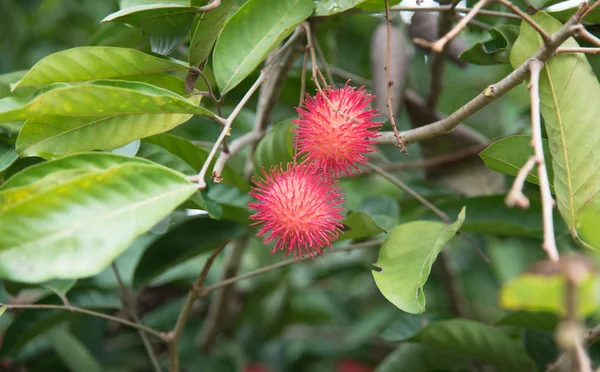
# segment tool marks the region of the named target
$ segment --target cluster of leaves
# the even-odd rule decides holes
[[[232,239],[240,246],[216,258],[206,282],[213,285],[231,271],[248,272],[278,262],[249,227],[249,182],[243,177],[248,148],[232,157],[222,172],[223,182],[200,190],[188,179],[202,168],[221,129],[212,119],[219,111],[230,114],[247,91],[267,55],[308,18],[325,58],[338,73],[373,77],[365,83],[382,86],[380,75],[371,72],[372,35],[382,20],[383,0],[221,0],[218,8],[204,13],[205,0],[129,0],[99,2],[90,0],[0,2],[0,15],[11,37],[1,35],[0,92],[0,301],[5,304],[64,305],[126,317],[119,298],[120,284],[110,266],[113,262],[130,292],[134,292],[142,324],[164,332],[175,325],[185,294],[213,250]],[[504,205],[505,186],[531,155],[527,113],[530,98],[522,85],[469,118],[465,124],[485,138],[501,138],[479,154],[489,169],[508,175],[499,188],[490,186],[495,178],[473,158],[447,164],[444,170],[423,171],[407,166],[401,178],[457,221],[450,224],[439,222],[436,215],[376,173],[340,179],[347,194],[345,228],[333,249],[358,242],[385,239],[378,247],[325,255],[309,264],[291,265],[239,283],[232,293],[214,291],[199,301],[180,341],[182,370],[248,370],[258,365],[264,370],[349,370],[357,368],[397,371],[469,370],[473,360],[501,370],[542,370],[558,356],[552,335],[564,311],[564,279],[559,275],[543,275],[525,268],[543,258],[541,209],[535,172],[528,175],[529,210],[511,210]],[[577,240],[600,247],[597,229],[600,201],[598,171],[600,132],[595,128],[600,86],[592,71],[599,71],[600,59],[581,55],[558,55],[547,64],[540,84],[543,117],[547,136],[545,152],[558,209],[554,219],[561,252],[580,251]],[[27,366],[27,370],[120,371],[147,370],[150,366],[137,332],[104,319],[56,309],[39,309],[1,314],[1,368]],[[542,45],[534,28],[515,19],[477,16],[494,27],[487,32],[471,26],[462,34],[468,46],[459,58],[470,65],[447,64],[439,111],[449,114],[521,64]],[[270,130],[256,146],[253,169],[292,161],[292,121],[303,81],[301,57],[291,67],[273,111]],[[404,51],[406,85],[420,96],[428,95],[430,69],[423,51],[410,46],[405,22],[395,18]],[[593,324],[600,305],[594,274],[580,282],[579,314]],[[252,98],[233,122],[230,140],[253,130],[258,99]],[[380,146],[372,161],[382,164],[410,162],[422,156],[414,145],[409,160],[392,146]],[[550,15],[539,11],[534,20],[551,33],[575,11],[567,9]],[[210,318],[210,308],[224,297],[228,302],[218,320]],[[399,126],[407,130],[411,125],[410,108],[397,113]],[[200,67],[207,79],[185,84],[190,70]],[[203,98],[209,86],[226,98],[222,103]],[[153,345],[162,365],[168,363],[163,345]],[[544,8],[553,2],[537,1],[517,6]],[[437,257],[444,248],[451,256],[444,266]],[[473,243],[491,259],[487,264],[472,247]],[[587,18],[592,23],[600,18],[596,9]],[[436,148],[437,156],[457,148]],[[433,154],[423,143],[422,154]],[[459,230],[467,239],[454,239]],[[574,39],[565,46],[579,46]]]

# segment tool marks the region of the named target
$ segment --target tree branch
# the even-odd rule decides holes
[[[536,22],[526,13],[522,11],[516,6],[508,0],[496,0],[507,7],[521,18],[528,23],[541,35],[545,42],[547,42],[551,39],[551,35],[547,32]]]
[[[386,46],[385,67],[387,86],[387,99],[388,115],[389,121],[395,135],[397,141],[396,146],[400,148],[403,153],[408,154],[407,150],[405,145],[404,145],[396,124],[395,115],[393,111],[392,98],[392,86],[394,85],[394,81],[391,80],[390,73],[391,38],[391,20],[389,6],[389,0],[385,0],[386,16],[387,35],[386,40]]]
[[[168,341],[168,336],[165,334],[143,325],[122,318],[86,309],[72,306],[45,304],[0,304],[0,307],[5,306],[7,310],[30,309],[48,309],[68,311],[87,315],[112,321],[132,328],[137,329],[152,335],[164,341]]]
[[[531,156],[525,164],[519,171],[507,196],[505,200],[505,204],[509,207],[513,207],[515,206],[522,209],[528,209],[530,205],[530,202],[526,195],[523,194],[523,189],[526,178],[529,173],[534,167],[537,161],[535,156]]]
[[[541,71],[543,68],[543,63],[536,59],[531,59],[529,62],[531,74],[531,78],[529,86],[530,91],[531,103],[532,131],[532,146],[534,150],[534,154],[537,165],[542,203],[542,210],[544,238],[542,246],[552,261],[558,261],[559,257],[556,245],[555,239],[552,210],[554,203],[551,192],[545,163],[542,140],[539,88],[539,79]]]
[[[128,312],[131,317],[136,323],[140,324],[141,322],[137,314],[136,306],[135,301],[129,294],[126,288],[115,263],[113,262],[111,266],[121,291],[121,296],[122,302],[124,309]],[[156,372],[161,372],[162,370],[161,366],[149,340],[145,332],[139,329],[138,330],[139,334],[145,349]]]
[[[168,335],[168,352],[170,364],[170,372],[179,372],[179,351],[178,344],[193,307],[193,306],[203,290],[203,285],[209,270],[217,256],[224,248],[228,242],[225,242],[213,252],[204,265],[202,270],[189,292],[178,318],[175,327]]]
[[[309,256],[303,256],[300,260],[288,259],[278,263],[260,268],[256,270],[221,281],[211,286],[208,286],[203,289],[202,295],[205,295],[216,289],[224,287],[242,280],[248,279],[258,275],[278,269],[283,267],[301,262],[305,262],[309,260],[314,260]],[[375,240],[359,243],[358,243],[338,248],[332,248],[328,254],[342,252],[376,246],[380,246],[385,241],[381,240]]]
[[[497,83],[489,86],[481,93],[469,102],[447,117],[443,119],[421,127],[399,133],[406,145],[434,137],[451,132],[457,125],[471,116],[478,111],[506,93],[519,84],[528,76],[529,70],[529,62],[527,61],[518,67],[510,74]],[[572,28],[576,23],[580,21],[580,12],[587,7],[584,6],[572,17],[555,33],[551,36],[551,40],[540,48],[532,57],[543,62],[547,61],[554,53],[557,48],[572,35]],[[374,140],[380,143],[395,143],[395,135],[391,132],[381,132],[379,137]]]
[[[415,44],[425,48],[430,49],[437,53],[441,53],[443,50],[446,44],[459,34],[467,25],[471,19],[477,15],[481,9],[485,7],[491,0],[479,0],[466,16],[458,22],[455,27],[438,40],[432,43],[416,37],[413,41]]]

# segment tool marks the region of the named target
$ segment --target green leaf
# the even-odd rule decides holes
[[[292,139],[293,135],[291,131],[294,126],[291,119],[287,119],[274,125],[258,144],[254,157],[254,174],[257,176],[261,175],[260,171],[261,167],[268,169],[272,166],[277,166],[281,164],[285,165],[293,160],[294,156],[294,152],[292,144]]]
[[[189,219],[175,227],[155,241],[148,247],[139,261],[135,271],[133,283],[136,288],[140,288],[170,268],[200,254],[216,249],[227,241],[235,238],[243,231],[242,226],[236,223],[225,221],[218,221],[203,217],[198,217]]]
[[[391,302],[402,310],[411,313],[422,313],[425,309],[425,297],[422,288],[428,278],[433,264],[439,253],[443,248],[455,235],[460,228],[465,218],[465,209],[463,208],[454,224],[448,225],[440,222],[420,221],[409,222],[398,226],[391,232],[381,248],[378,260],[374,265],[382,271],[372,271],[375,282],[382,294]]]
[[[491,326],[466,319],[454,319],[435,322],[424,329],[411,339],[411,341],[443,350],[465,357],[477,359],[487,364],[491,364],[500,367],[504,370],[529,371],[533,370],[532,361],[519,343],[513,340],[499,330]]]
[[[531,146],[531,136],[525,135],[516,135],[504,138],[494,142],[481,152],[479,154],[485,163],[487,167],[495,171],[507,174],[515,177],[523,166],[533,154],[533,150]],[[546,158],[548,176],[551,182],[554,176],[548,143],[548,140],[542,139],[543,147]],[[539,186],[538,170],[534,168],[528,175],[526,180]]]
[[[574,3],[572,7],[564,9],[559,11],[553,12],[548,12],[551,16],[562,22],[565,22],[572,17],[579,8],[579,4]],[[586,15],[584,19],[584,23],[589,24],[596,24],[600,23],[600,8],[596,7],[591,12]]]
[[[10,166],[18,159],[18,155],[16,151],[12,148],[7,145],[0,143],[0,172],[1,172],[5,170]]]
[[[509,57],[511,48],[519,34],[519,27],[515,25],[500,25],[488,31],[492,39],[484,42],[478,42],[469,49],[462,53],[458,58],[471,63],[481,65],[489,65],[510,63]]]
[[[524,273],[502,286],[500,293],[500,306],[507,309],[514,310],[539,311],[552,312],[562,316],[566,314],[565,298],[566,279],[561,275],[545,275],[530,273]],[[600,305],[597,276],[593,275],[587,275],[578,285],[577,308],[578,316],[584,317],[590,315],[596,311]]]
[[[111,115],[144,114],[175,113],[183,113],[201,115],[213,117],[213,113],[206,109],[198,106],[197,102],[193,102],[168,90],[143,83],[113,80],[99,80],[90,83],[74,85],[59,83],[47,87],[35,95],[25,99],[9,97],[0,100],[0,121],[10,121],[24,119],[43,119],[57,115],[71,117],[101,118]]]
[[[225,94],[236,86],[253,71],[280,42],[293,31],[295,27],[311,15],[313,11],[313,4],[311,0],[280,0],[276,1],[266,0],[249,0],[227,21],[217,40],[213,56],[213,65],[216,81],[221,94]]]
[[[63,362],[72,372],[87,371],[91,372],[102,371],[102,367],[99,363],[93,356],[83,343],[79,340],[68,330],[66,325],[59,325],[48,332],[44,334],[44,338],[48,341],[56,353]]]
[[[189,52],[189,60],[191,65],[198,65],[207,59],[226,20],[229,11],[235,0],[221,0],[221,4],[215,9],[208,12],[199,13],[194,22],[192,28]]]
[[[7,308],[6,306],[0,306],[0,317],[6,312]]]
[[[342,12],[353,8],[366,2],[366,0],[314,0],[315,8],[314,16],[327,16]],[[379,2],[383,4],[383,1],[379,1]],[[373,1],[370,2],[373,3]]]
[[[37,283],[56,278],[72,279],[94,275],[101,271],[126,249],[135,238],[151,228],[196,191],[196,186],[185,179],[184,175],[147,161],[105,153],[90,153],[77,155],[43,163],[26,169],[8,181],[0,190],[0,200],[5,193],[12,194],[11,202],[2,204],[0,214],[0,278],[30,283]],[[53,176],[52,171],[57,168],[62,169],[82,170],[80,174],[71,174],[48,187],[39,187],[46,181],[42,175]],[[16,187],[20,182],[37,179],[34,183]],[[17,227],[10,221],[20,221]]]
[[[592,213],[584,209],[583,215],[582,213],[580,232],[581,231],[582,235],[586,240],[591,245],[598,250],[600,250],[600,231],[597,226],[600,226],[600,214],[596,213]]]
[[[41,286],[53,292],[59,296],[65,296],[73,287],[76,283],[76,280],[72,279],[55,279],[41,284]]]
[[[166,149],[158,145],[144,141],[141,145],[138,156],[159,164],[184,174],[191,175],[198,172],[186,162]],[[221,208],[207,196],[205,191],[198,191],[190,198],[190,202],[196,203],[194,207],[199,208],[208,212],[211,217],[217,219],[221,218],[222,214]]]
[[[159,57],[128,48],[96,46],[92,47],[86,46],[66,50],[49,55],[38,62],[12,87],[16,89],[29,86],[47,85],[58,82],[79,82],[103,79],[124,78],[137,75],[152,74],[169,71],[189,69],[189,65],[181,61]]]
[[[547,61],[540,77],[540,90],[541,112],[543,116],[548,137],[554,172],[554,187],[558,209],[569,228],[573,237],[577,238],[577,230],[582,209],[587,206],[594,211],[600,211],[600,174],[597,170],[597,165],[600,161],[600,133],[597,129],[597,121],[600,116],[600,106],[588,103],[600,101],[600,84],[594,75],[585,55],[578,53],[573,54],[560,54]],[[522,22],[521,31],[511,53],[511,63],[515,67],[523,63],[544,44],[539,35],[528,23]],[[538,12],[534,17],[535,21],[549,33],[553,33],[561,27],[561,23],[543,12]],[[570,37],[562,46],[567,47],[579,47],[576,41]]]
[[[433,320],[420,313],[419,315],[406,313],[401,315],[401,316],[389,324],[388,327],[383,330],[379,336],[383,340],[391,342],[400,342],[408,340],[415,335],[428,324]]]
[[[165,0],[158,4],[137,5],[126,8],[111,14],[104,18],[101,22],[108,22],[115,21],[132,25],[140,30],[144,36],[149,37],[152,51],[159,54],[166,55],[172,52],[189,30],[197,11],[187,3],[187,5],[181,5],[181,2]]]
[[[161,134],[144,139],[145,142],[157,145],[162,147],[171,153],[183,160],[193,168],[197,172],[201,169],[208,157],[208,150],[199,147],[193,144],[189,140],[170,134]],[[249,191],[250,187],[247,181],[237,172],[228,165],[226,165],[222,173],[223,183],[229,184],[235,186],[244,191]]]
[[[386,231],[376,223],[376,221],[369,214],[362,212],[356,212],[349,214],[343,222],[344,226],[344,233],[337,240],[354,239],[358,239],[376,235]]]
[[[374,371],[379,372],[421,372],[444,371],[464,371],[469,370],[469,364],[467,360],[452,354],[442,349],[413,343],[404,343],[387,356]]]
[[[538,330],[542,331],[553,332],[560,321],[560,318],[555,314],[550,312],[530,311],[515,311],[505,316],[498,321],[495,325],[508,326],[515,326],[523,328]]]

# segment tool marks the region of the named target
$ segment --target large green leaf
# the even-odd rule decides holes
[[[488,168],[503,173],[513,176],[517,175],[519,171],[533,154],[533,150],[531,146],[531,136],[523,135],[517,135],[504,138],[494,142],[481,152],[479,154]],[[554,176],[548,143],[548,140],[543,139],[543,148],[547,158],[547,170],[549,178],[552,182]],[[535,184],[539,184],[537,169],[534,168],[527,176],[527,181]]]
[[[477,43],[467,50],[462,53],[458,58],[471,63],[481,65],[489,65],[509,63],[510,50],[519,34],[519,27],[515,25],[501,25],[487,31],[491,35],[491,40]]]
[[[274,125],[258,144],[254,157],[254,165],[255,175],[260,175],[260,168],[263,167],[268,170],[272,166],[277,166],[280,164],[286,164],[293,161],[294,156],[294,152],[292,144],[292,139],[293,135],[291,131],[294,126],[291,119],[287,119]]]
[[[600,174],[597,170],[597,165],[600,161],[600,133],[597,129],[597,121],[600,116],[600,106],[588,102],[600,102],[600,84],[596,78],[584,54],[558,54],[547,62],[540,78],[540,91],[541,109],[548,137],[554,172],[554,187],[558,209],[569,227],[573,237],[577,238],[577,230],[582,209],[586,206],[594,211],[600,211]],[[511,63],[515,67],[523,63],[541,47],[544,43],[539,34],[526,22],[522,22],[521,31],[511,53]],[[535,21],[549,33],[556,32],[562,24],[542,11],[533,16]],[[571,38],[562,45],[566,47],[578,47],[577,42]]]
[[[235,0],[221,0],[220,4],[216,9],[198,14],[195,20],[192,28],[189,52],[189,62],[193,65],[198,65],[207,59],[225,22],[229,11]]]
[[[455,319],[435,322],[424,329],[410,340],[462,356],[479,360],[485,363],[497,366],[502,370],[529,371],[533,370],[532,362],[524,349],[518,342],[513,340],[499,330],[491,326],[466,319]]]
[[[217,41],[213,55],[213,65],[216,81],[221,94],[225,94],[235,87],[255,69],[266,57],[271,50],[293,31],[296,26],[310,16],[313,11],[313,4],[311,0],[249,0],[227,21]]]
[[[202,115],[211,117],[215,115],[208,110],[185,98],[168,90],[144,83],[114,80],[100,80],[89,83],[74,85],[59,83],[45,88],[43,92],[24,99],[11,97],[0,100],[0,121],[8,121],[26,119],[42,119],[52,116],[80,117],[97,118],[114,115],[175,113],[182,113]]]
[[[108,22],[115,21],[132,25],[140,29],[142,33],[149,38],[152,51],[156,53],[166,55],[172,52],[189,30],[196,14],[195,8],[189,6],[189,1],[185,6],[179,1],[164,0],[159,4],[155,4],[135,5],[111,14],[104,18],[101,22]]]
[[[137,75],[157,73],[176,70],[185,70],[189,68],[188,64],[177,60],[162,58],[128,48],[95,46],[91,47],[86,46],[70,49],[52,54],[42,59],[37,63],[14,85],[13,89],[29,86],[45,85],[60,82],[78,82],[102,79],[121,78]]]
[[[463,208],[454,224],[448,225],[440,222],[424,221],[416,221],[403,224],[392,230],[380,250],[378,261],[374,264],[381,271],[371,271],[379,289],[388,300],[402,310],[411,313],[422,313],[425,309],[425,297],[422,288],[428,278],[433,264],[439,253],[443,248],[455,235],[460,228],[465,218],[465,211]]]
[[[469,369],[469,365],[468,360],[455,355],[440,348],[430,347],[430,346],[411,343],[402,343],[397,349],[388,355],[376,368],[375,372],[414,372],[449,371],[463,372]]]
[[[233,239],[239,235],[242,230],[242,226],[236,223],[225,221],[218,221],[202,216],[189,219],[175,227],[155,241],[147,248],[139,261],[135,270],[133,282],[135,287],[142,287],[170,268],[202,253],[211,251],[223,244],[228,240]]]
[[[78,278],[98,274],[129,246],[133,239],[149,229],[195,192],[197,187],[185,179],[184,175],[147,161],[105,153],[93,153],[67,157],[30,167],[15,176],[16,181],[3,185],[0,195],[11,194],[10,203],[3,203],[0,212],[0,277],[12,280],[31,283],[40,282],[56,278]],[[60,165],[82,172],[72,172],[66,177],[53,180],[49,187],[38,187],[52,177],[54,168],[63,169]],[[20,186],[26,179],[35,182]]]

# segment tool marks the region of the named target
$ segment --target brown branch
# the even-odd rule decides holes
[[[8,310],[31,309],[47,309],[68,311],[83,314],[100,318],[115,322],[132,328],[137,329],[152,335],[164,341],[168,341],[168,336],[165,334],[143,325],[122,318],[86,309],[72,306],[45,304],[0,304],[0,307],[4,306]]]
[[[392,87],[395,82],[391,80],[390,73],[391,37],[391,19],[389,7],[389,0],[385,0],[387,33],[386,44],[385,66],[387,86],[387,96],[388,118],[396,138],[396,146],[405,154],[409,154],[403,142],[397,127],[392,102]]]
[[[121,291],[121,300],[124,308],[135,322],[139,324],[141,323],[136,310],[135,300],[128,292],[114,261],[111,265],[114,274]],[[156,372],[161,372],[162,370],[159,361],[145,332],[139,329],[138,330],[139,334],[145,349]]]
[[[224,319],[226,319],[228,314],[230,301],[234,293],[234,286],[233,285],[222,288],[214,294],[206,317],[201,331],[198,338],[201,349],[207,352],[213,344],[218,334],[223,327]],[[243,253],[248,241],[248,234],[233,242],[230,254],[227,258],[222,271],[220,280],[225,280],[236,275],[238,271]]]
[[[491,0],[479,0],[467,15],[458,22],[455,27],[448,32],[443,37],[432,43],[425,40],[416,37],[413,41],[416,45],[432,50],[437,53],[441,53],[443,50],[445,45],[460,33],[467,25],[471,19],[477,15],[481,9],[485,7]]]
[[[530,205],[530,202],[526,195],[522,192],[526,178],[529,173],[534,167],[537,161],[535,156],[531,156],[525,164],[519,171],[507,196],[505,200],[505,204],[509,207],[517,207],[521,209],[528,209]]]
[[[600,39],[588,31],[587,31],[583,25],[579,24],[575,25],[572,29],[574,37],[582,39],[591,43],[599,47],[600,47]],[[598,5],[598,2],[594,3]]]
[[[224,248],[228,242],[225,242],[213,252],[204,265],[202,270],[189,292],[185,302],[181,310],[174,328],[168,335],[168,352],[170,364],[170,372],[179,372],[179,350],[178,345],[184,329],[192,310],[193,306],[203,290],[203,285],[209,270],[217,256]]]
[[[508,0],[496,0],[499,2],[510,9],[510,10],[516,14],[521,18],[528,23],[541,35],[545,42],[547,42],[551,39],[551,35],[547,32],[536,22],[526,13],[522,11],[516,6]]]
[[[445,12],[450,11],[454,8],[450,5],[443,5],[445,6],[433,7],[409,6],[398,6],[390,7],[390,11],[416,11],[439,12]],[[481,9],[479,10],[478,15],[485,15],[495,17],[507,18],[512,19],[522,19],[517,15],[513,14],[504,12]],[[454,10],[459,13],[467,13],[471,12],[474,8],[456,7],[455,6]]]
[[[399,133],[406,145],[420,141],[433,138],[450,132],[463,121],[509,91],[522,82],[529,75],[529,62],[527,61],[518,67],[511,73],[499,82],[489,86],[481,93],[469,102],[447,117],[443,119],[421,127]],[[543,62],[547,61],[561,44],[572,35],[572,27],[579,21],[582,10],[587,8],[583,5],[578,12],[565,23],[557,32],[552,35],[551,40],[540,48],[533,57]],[[395,143],[395,135],[391,132],[381,132],[379,137],[374,140],[381,143]]]
[[[208,12],[215,9],[220,6],[221,2],[221,0],[209,0],[209,3],[206,5],[200,7],[196,7],[195,11],[196,10],[198,12]]]
[[[296,264],[310,260],[313,261],[312,257],[305,255],[300,260],[288,259],[272,265],[266,266],[256,270],[221,281],[211,286],[208,286],[204,288],[202,295],[205,295],[216,289],[224,287],[236,282],[254,277],[289,265]],[[359,243],[358,243],[338,248],[332,248],[327,254],[342,252],[376,246],[380,246],[385,241],[381,240],[375,240]]]
[[[559,257],[556,245],[554,230],[552,209],[554,205],[554,201],[552,197],[544,156],[542,140],[539,87],[539,80],[540,74],[543,68],[543,63],[536,59],[531,59],[529,62],[531,74],[531,78],[529,86],[530,91],[531,103],[532,133],[532,145],[537,166],[541,197],[542,201],[542,213],[544,240],[542,246],[552,261],[558,261]]]
[[[588,47],[559,47],[555,52],[555,54],[566,53],[579,53],[590,54],[594,55],[600,53],[600,48]]]

